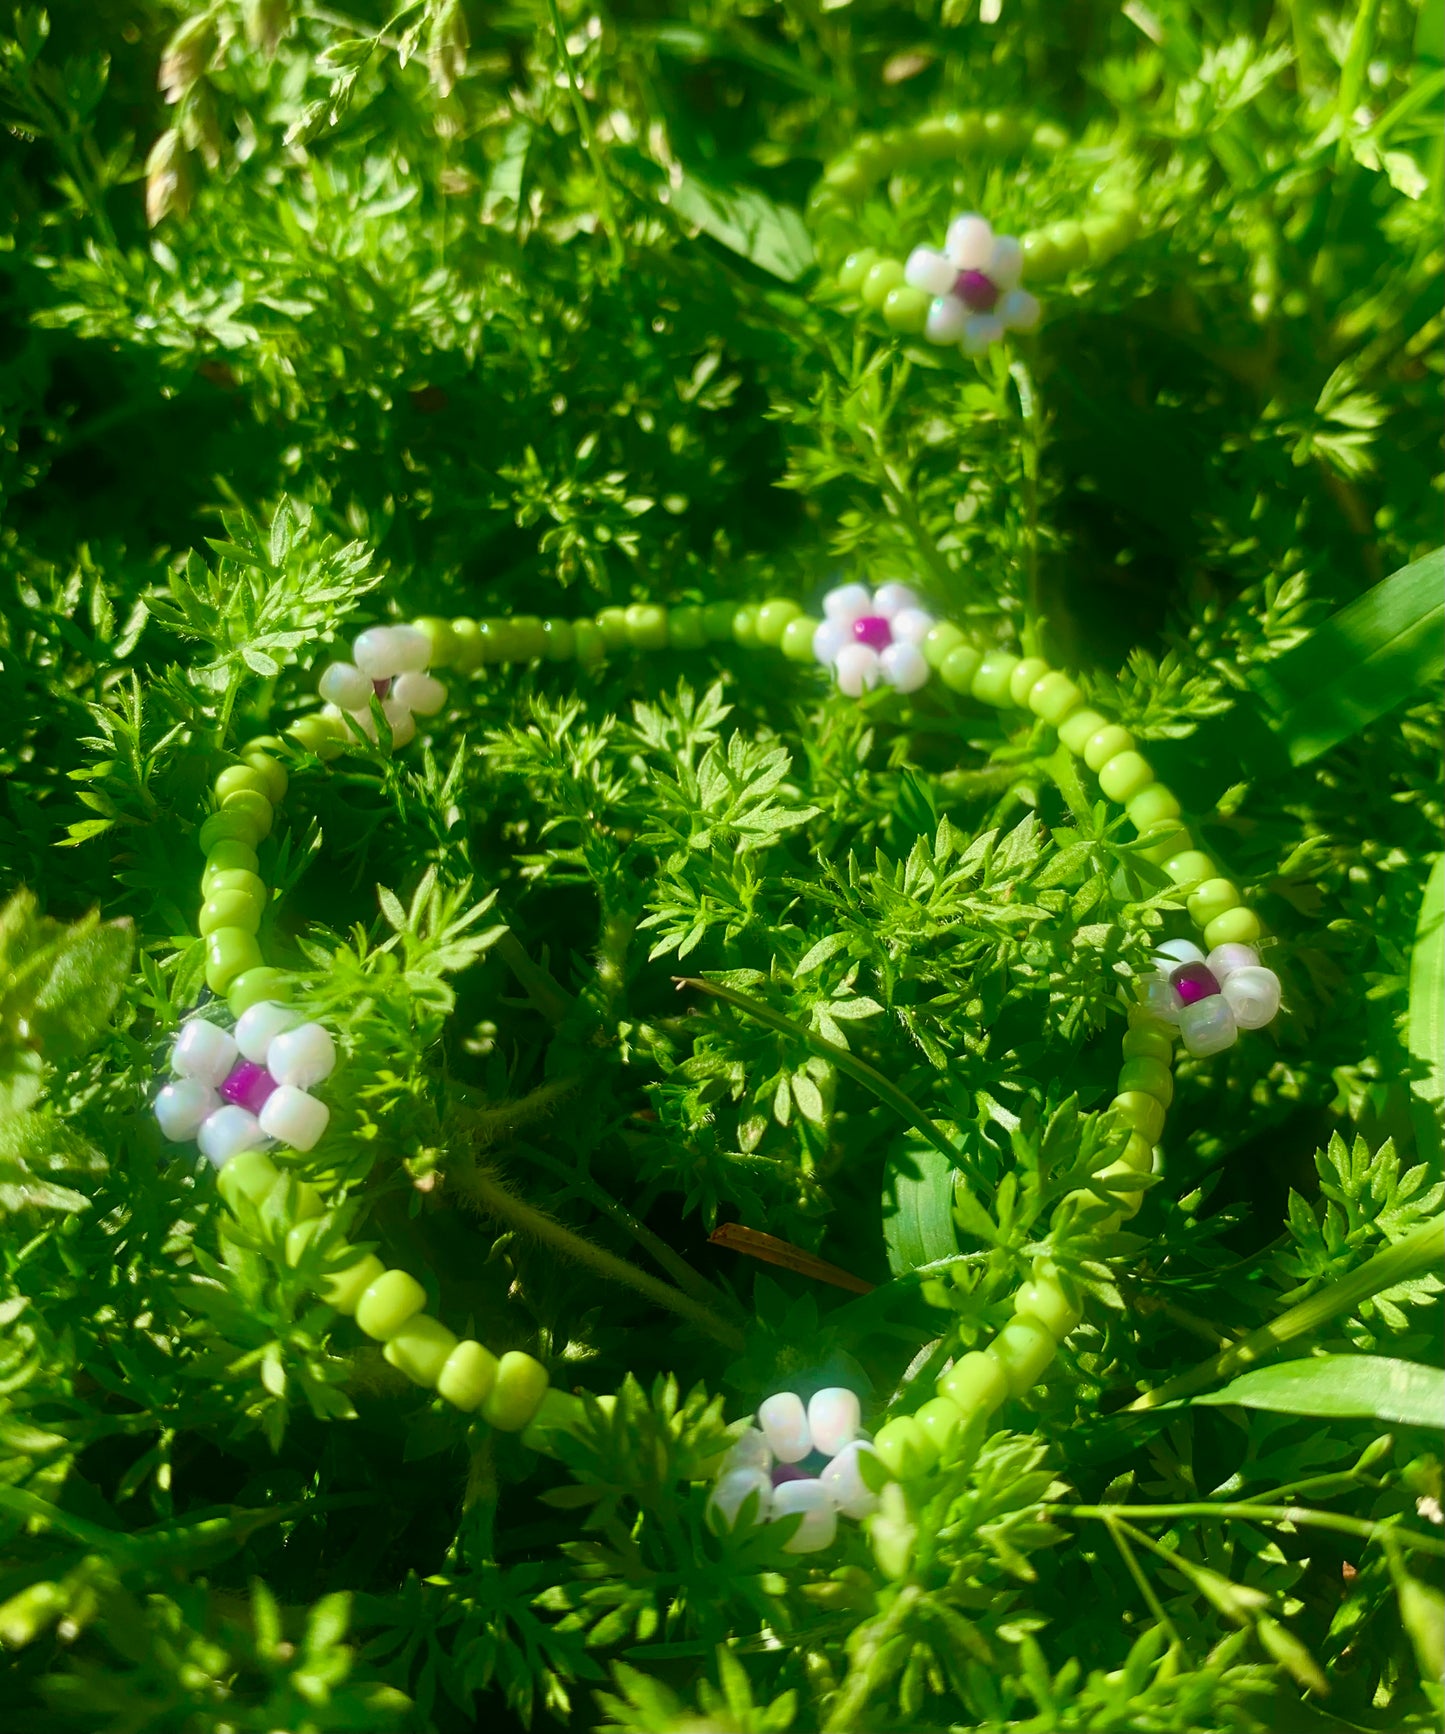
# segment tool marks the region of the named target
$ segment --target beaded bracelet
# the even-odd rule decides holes
[[[724,641],[828,668],[842,693],[858,698],[878,686],[914,693],[936,677],[945,690],[995,708],[1019,707],[1051,727],[1136,827],[1139,853],[1180,887],[1203,942],[1166,940],[1130,1014],[1112,1110],[1128,1134],[1121,1156],[1102,1172],[1112,1204],[1087,1191],[1059,1206],[1093,1205],[1106,1232],[1137,1210],[1170,1104],[1175,1036],[1197,1057],[1218,1052],[1277,1013],[1279,980],[1258,962],[1259,920],[1182,823],[1180,803],[1155,775],[1128,732],[1087,705],[1076,683],[1041,660],[978,645],[955,623],[935,618],[906,584],[888,583],[875,590],[853,583],[829,591],[816,618],[787,597],[742,604],[611,607],[587,619],[436,619],[370,629],[356,638],[352,662],[331,664],[319,679],[325,708],[299,717],[285,734],[321,762],[389,735],[392,749],[411,740],[417,715],[438,714],[449,695],[431,669],[468,673],[487,664],[571,660],[591,665],[618,651],[699,650]],[[258,853],[289,787],[279,738],[253,740],[215,780],[216,807],[198,827],[206,985],[230,1013],[230,1029],[210,1015],[186,1021],[171,1053],[174,1076],[154,1104],[163,1135],[176,1142],[194,1139],[218,1170],[219,1193],[239,1220],[256,1211],[283,1228],[286,1261],[297,1266],[323,1225],[327,1209],[319,1191],[272,1162],[270,1145],[308,1153],[325,1133],[330,1111],[313,1091],[330,1077],[337,1055],[329,1032],[290,1009],[290,976],[264,962],[256,939],[267,896]],[[784,1546],[800,1554],[829,1546],[839,1515],[889,1525],[887,1483],[927,1473],[960,1427],[1032,1387],[1082,1315],[1065,1278],[1044,1259],[1016,1294],[1014,1316],[987,1347],[965,1354],[938,1379],[937,1396],[913,1414],[889,1418],[870,1442],[861,1432],[858,1397],[843,1389],[774,1393],[722,1463],[709,1503],[718,1522],[799,1519]],[[582,1400],[550,1388],[547,1370],[531,1356],[460,1339],[425,1311],[425,1291],[413,1275],[333,1241],[320,1297],[380,1344],[389,1363],[457,1408],[544,1450],[557,1431],[578,1424]]]

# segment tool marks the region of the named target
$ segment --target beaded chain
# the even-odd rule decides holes
[[[154,1104],[163,1135],[177,1143],[193,1139],[218,1171],[218,1190],[242,1228],[255,1212],[284,1227],[287,1262],[298,1265],[327,1213],[321,1193],[272,1161],[272,1148],[309,1153],[324,1135],[330,1112],[319,1094],[338,1059],[332,1035],[291,1008],[292,977],[264,961],[257,935],[268,899],[260,857],[289,785],[283,756],[317,767],[379,736],[399,750],[414,736],[416,716],[440,713],[449,694],[434,670],[465,676],[486,665],[573,661],[589,665],[621,652],[698,651],[724,643],[827,669],[842,694],[857,697],[880,685],[908,694],[935,680],[949,693],[991,707],[1020,709],[1049,725],[1135,826],[1141,854],[1180,888],[1202,941],[1168,940],[1130,1011],[1112,1110],[1129,1134],[1121,1155],[1102,1175],[1113,1195],[1106,1230],[1137,1210],[1171,1100],[1174,1041],[1205,1057],[1273,1019],[1280,1002],[1279,982],[1254,951],[1261,927],[1234,885],[1191,837],[1178,800],[1158,778],[1128,731],[1089,706],[1076,682],[1041,659],[982,646],[955,623],[935,617],[907,585],[888,582],[875,590],[849,583],[828,592],[816,617],[787,597],[742,604],[609,607],[589,619],[426,619],[362,631],[349,662],[329,665],[319,679],[324,707],[301,716],[284,733],[250,741],[215,781],[215,806],[198,827],[206,984],[230,1017],[209,1006],[185,1023],[171,1053],[173,1076]],[[844,1388],[769,1396],[722,1464],[710,1501],[718,1522],[801,1519],[785,1545],[796,1553],[830,1545],[840,1515],[888,1525],[888,1481],[907,1481],[931,1469],[957,1429],[1034,1385],[1082,1314],[1059,1271],[1042,1259],[1015,1298],[1014,1315],[987,1347],[965,1354],[938,1379],[937,1396],[914,1413],[888,1418],[871,1441],[862,1433],[858,1397]],[[425,1311],[425,1291],[415,1276],[334,1243],[320,1297],[380,1344],[389,1363],[457,1408],[540,1448],[582,1416],[581,1399],[550,1388],[547,1370],[532,1356],[460,1339]]]

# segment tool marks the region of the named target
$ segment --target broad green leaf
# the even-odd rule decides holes
[[[1427,1103],[1439,1105],[1445,1097],[1445,984],[1445,856],[1437,858],[1424,894],[1418,919],[1410,970],[1407,1035],[1410,1052],[1425,1069],[1425,1075],[1413,1080],[1413,1091]]]
[[[892,1162],[884,1196],[883,1227],[890,1268],[897,1276],[959,1252],[953,1217],[954,1166],[939,1150],[908,1140]]]
[[[1445,1428],[1445,1369],[1382,1356],[1326,1355],[1278,1363],[1241,1374],[1221,1389],[1193,1399],[1196,1404],[1240,1406],[1282,1413],[1334,1418],[1359,1417],[1432,1428]]]
[[[1253,669],[1250,677],[1272,715],[1270,724],[1296,766],[1309,762],[1423,690],[1438,687],[1445,672],[1442,631],[1445,626],[1445,549],[1438,549],[1386,579],[1322,624],[1306,641],[1273,662]]]
[[[684,173],[681,183],[671,188],[669,202],[680,217],[763,270],[789,283],[801,278],[813,265],[812,244],[798,212],[776,204],[757,189],[739,185],[723,190],[693,175]]]

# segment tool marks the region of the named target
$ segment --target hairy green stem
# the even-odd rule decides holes
[[[1186,1519],[1233,1520],[1284,1524],[1330,1530],[1368,1541],[1378,1541],[1388,1534],[1392,1541],[1438,1557],[1445,1557],[1445,1542],[1401,1527],[1398,1522],[1373,1522],[1305,1507],[1244,1502],[1225,1504],[1198,1502],[1178,1504],[1089,1506],[1083,1505],[1058,1507],[1061,1515],[1113,1524],[1129,1519],[1154,1519],[1175,1522]]]
[[[536,1010],[555,1027],[565,1019],[574,1004],[573,998],[556,980],[546,968],[534,961],[509,929],[496,942],[497,951],[524,989]]]
[[[598,186],[598,196],[613,263],[620,267],[626,260],[610,184],[567,41],[565,29],[556,0],[547,1],[560,56],[565,70],[573,109]]]

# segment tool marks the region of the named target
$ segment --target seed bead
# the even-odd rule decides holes
[[[765,646],[774,647],[779,645],[787,625],[801,615],[802,611],[796,602],[783,598],[773,598],[762,603],[757,612],[756,628],[758,641]]]
[[[242,1200],[258,1205],[268,1196],[282,1175],[264,1150],[253,1149],[235,1155],[221,1170],[216,1181],[218,1191],[229,1208],[234,1212]]]
[[[1221,913],[1212,919],[1204,929],[1203,937],[1210,948],[1226,944],[1254,945],[1262,936],[1261,924],[1253,911],[1242,906]]]
[[[494,1386],[481,1407],[482,1418],[499,1431],[514,1432],[522,1430],[533,1417],[548,1387],[549,1379],[546,1369],[532,1357],[519,1351],[509,1351],[499,1359]]]
[[[542,619],[533,615],[516,615],[507,622],[493,623],[504,630],[507,642],[505,659],[514,663],[528,663],[541,659],[545,653],[546,639]]]
[[[476,1341],[468,1339],[458,1343],[448,1356],[435,1381],[435,1387],[441,1396],[459,1410],[470,1414],[481,1407],[495,1385],[498,1358]]]
[[[698,650],[703,648],[708,640],[701,607],[693,603],[672,608],[668,612],[668,641],[673,648],[681,650]]]
[[[875,311],[880,309],[891,291],[905,285],[905,267],[899,261],[885,258],[872,265],[862,283],[860,293],[865,306]]]
[[[1037,1276],[1019,1287],[1014,1302],[1016,1315],[1027,1315],[1043,1324],[1056,1342],[1061,1342],[1077,1326],[1082,1316],[1081,1311],[1072,1304],[1055,1278]]]
[[[450,666],[459,673],[466,674],[474,672],[485,660],[484,646],[478,621],[468,617],[457,617],[451,622],[452,646]]]
[[[455,631],[451,623],[441,617],[423,616],[412,622],[412,629],[426,637],[429,647],[425,666],[430,669],[447,668],[453,666],[457,648]]]
[[[759,644],[758,627],[758,604],[744,604],[735,610],[732,621],[732,634],[736,643],[743,648],[754,648]]]
[[[205,980],[212,992],[223,995],[234,981],[245,972],[262,964],[262,957],[256,939],[252,933],[234,925],[214,929],[206,938]]]
[[[1030,692],[1035,684],[1052,671],[1044,660],[1036,656],[1029,656],[1018,662],[1009,676],[1009,699],[1012,704],[1021,708],[1027,707]]]
[[[1156,781],[1146,785],[1128,800],[1126,810],[1129,818],[1142,837],[1155,827],[1179,818],[1181,811],[1180,802],[1164,784]]]
[[[434,1390],[450,1356],[458,1346],[456,1335],[435,1319],[421,1312],[386,1341],[382,1354],[387,1362],[401,1371],[415,1384]]]
[[[1121,1093],[1141,1091],[1157,1099],[1166,1109],[1173,1100],[1173,1079],[1169,1066],[1156,1057],[1137,1056],[1126,1059],[1119,1073],[1118,1088]]]
[[[1063,745],[1076,757],[1082,757],[1088,742],[1096,733],[1109,726],[1107,719],[1097,711],[1087,707],[1073,712],[1058,728],[1059,737]]]
[[[931,669],[939,670],[950,653],[967,642],[964,632],[951,621],[938,621],[932,625],[924,637],[922,646],[925,658]]]
[[[1242,905],[1242,899],[1237,887],[1225,877],[1215,877],[1202,882],[1187,898],[1187,908],[1191,918],[1199,928],[1204,929],[1217,917]]]
[[[259,928],[262,905],[260,900],[242,891],[219,890],[202,904],[197,927],[202,937],[206,937],[218,929],[230,926],[254,935]]]
[[[1100,788],[1109,799],[1124,804],[1155,781],[1152,768],[1138,751],[1126,750],[1113,755],[1098,772]]]
[[[425,1307],[426,1295],[422,1287],[409,1273],[396,1269],[383,1271],[365,1290],[358,1301],[355,1315],[358,1326],[368,1335],[380,1341],[388,1340]]]
[[[837,280],[840,287],[848,291],[860,289],[864,279],[878,259],[877,251],[868,247],[849,254],[845,259],[839,271]]]
[[[274,808],[266,796],[253,789],[241,788],[226,795],[221,801],[220,810],[222,814],[234,811],[243,812],[252,816],[256,829],[257,840],[261,840],[270,834],[274,817]]]
[[[1218,875],[1216,865],[1209,855],[1197,849],[1189,849],[1171,857],[1164,863],[1165,871],[1172,882],[1178,885],[1189,885],[1208,880]]]
[[[702,620],[706,640],[710,643],[730,642],[733,635],[733,619],[737,606],[730,602],[717,602],[704,605],[702,609]]]
[[[607,643],[600,629],[594,621],[589,619],[580,619],[572,622],[574,654],[579,664],[590,667],[605,660],[607,653]]]
[[[982,654],[972,644],[962,643],[947,652],[938,668],[940,679],[950,690],[962,694],[972,693],[974,679],[981,666]]]
[[[202,852],[208,856],[217,844],[228,840],[237,841],[251,848],[261,839],[255,819],[252,815],[236,809],[229,809],[210,814],[197,831],[197,842]]]
[[[548,618],[541,623],[542,643],[541,655],[546,661],[563,662],[573,659],[575,647],[575,631],[570,621],[558,618]]]
[[[1173,1045],[1167,1035],[1156,1029],[1140,1028],[1128,1030],[1122,1040],[1122,1053],[1126,1060],[1141,1058],[1153,1059],[1166,1064],[1172,1057]]]
[[[245,764],[236,764],[227,767],[217,775],[213,787],[218,800],[222,801],[230,794],[242,789],[251,790],[269,801],[269,782],[261,772]]]
[[[285,971],[263,965],[247,969],[233,981],[227,993],[227,1002],[232,1014],[238,1017],[253,1005],[263,1000],[284,1000],[290,996],[292,982]]]
[[[1161,1135],[1165,1120],[1164,1106],[1155,1096],[1138,1089],[1120,1090],[1109,1105],[1128,1127],[1146,1137],[1152,1145]]]
[[[1109,760],[1118,754],[1133,750],[1134,746],[1133,737],[1118,724],[1108,724],[1090,737],[1085,744],[1083,755],[1086,766],[1097,774]]]
[[[202,878],[203,902],[226,892],[239,892],[250,896],[263,912],[269,901],[269,893],[264,883],[256,873],[243,869],[224,869],[214,872],[208,868]]]
[[[284,798],[289,787],[289,777],[284,767],[266,750],[253,741],[242,748],[241,757],[244,765],[262,776],[266,785],[262,791],[273,804],[279,804]],[[279,749],[282,743],[275,737],[262,737]]]
[[[956,1405],[965,1417],[978,1413],[986,1417],[998,1408],[1009,1394],[1007,1381],[1000,1363],[990,1350],[976,1350],[962,1356],[949,1371],[940,1377],[937,1388],[940,1394]]]
[[[893,330],[903,334],[918,335],[923,332],[931,302],[930,296],[924,291],[905,283],[890,290],[882,305],[882,313],[885,323]]]
[[[609,651],[620,651],[629,648],[627,620],[627,609],[617,606],[610,606],[599,610],[594,620],[603,637]]]
[[[912,1416],[898,1416],[887,1422],[878,1432],[873,1441],[874,1450],[890,1474],[900,1480],[910,1480],[928,1472],[938,1461],[938,1452],[934,1441]]]
[[[957,1406],[944,1397],[936,1397],[923,1404],[912,1417],[938,1458],[946,1455],[963,1426],[963,1416]]]
[[[1036,1383],[1057,1352],[1057,1341],[1044,1322],[1028,1313],[1018,1313],[999,1333],[990,1349],[1001,1367],[1011,1395],[1021,1396]]]
[[[983,657],[972,682],[972,694],[978,701],[1001,708],[1011,704],[1010,684],[1013,671],[1018,665],[1019,659],[1004,651],[991,651]]]
[[[1080,689],[1069,677],[1057,671],[1050,671],[1038,679],[1027,694],[1027,707],[1044,721],[1058,728],[1082,705],[1083,699]]]
[[[783,655],[789,660],[805,664],[815,660],[813,645],[814,635],[822,623],[815,618],[805,615],[801,615],[788,622],[783,631],[780,646]]]
[[[358,1262],[327,1278],[322,1290],[322,1299],[336,1311],[347,1316],[355,1315],[362,1298],[385,1273],[385,1267],[375,1254],[366,1254]]]

